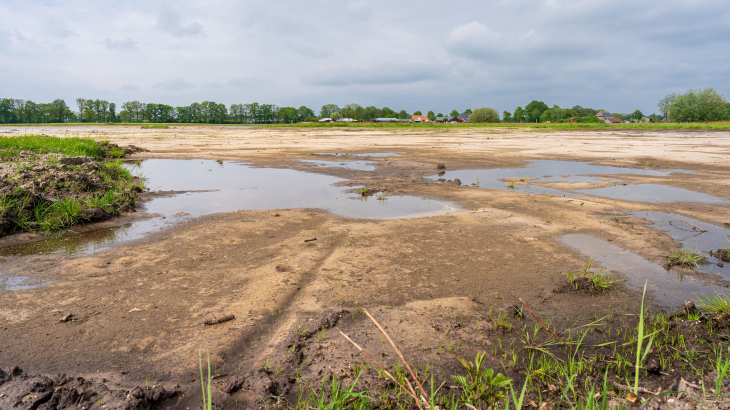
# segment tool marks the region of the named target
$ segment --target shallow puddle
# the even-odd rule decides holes
[[[356,161],[338,162],[330,161],[308,160],[298,160],[301,162],[312,164],[321,167],[331,167],[346,168],[355,170],[368,171],[372,171],[376,169],[372,162],[364,161]]]
[[[609,270],[620,272],[627,279],[625,284],[633,289],[640,290],[648,280],[648,289],[653,291],[654,301],[664,306],[673,307],[682,304],[685,300],[692,299],[696,300],[697,295],[706,296],[729,291],[724,286],[705,282],[678,270],[666,270],[660,264],[649,261],[637,254],[622,248],[614,244],[583,234],[567,234],[560,241],[594,260],[594,266],[601,266]]]
[[[340,156],[345,157],[349,156],[364,157],[385,157],[389,156],[405,154],[405,152],[381,152],[379,153],[362,153],[358,154],[344,153],[315,153],[312,155],[321,155]]]
[[[0,274],[0,291],[12,291],[27,290],[37,288],[48,284],[48,282],[29,284],[27,283],[30,278],[26,276],[10,277],[6,277]]]
[[[666,233],[674,240],[681,243],[686,250],[690,250],[694,248],[696,252],[700,253],[708,260],[709,264],[699,264],[698,269],[702,272],[719,275],[726,280],[730,280],[730,263],[723,262],[709,253],[719,250],[730,249],[730,229],[728,229],[677,214],[658,212],[633,212],[631,216],[648,220],[654,223],[654,228]]]
[[[459,179],[463,185],[470,185],[488,189],[536,194],[548,194],[572,197],[588,195],[602,196],[615,199],[646,202],[666,202],[683,201],[724,204],[730,202],[724,199],[683,189],[655,184],[622,185],[603,188],[586,189],[574,191],[552,188],[534,184],[534,182],[602,183],[619,181],[613,178],[599,177],[603,175],[643,175],[659,177],[667,176],[672,173],[685,173],[694,171],[678,169],[657,170],[653,169],[639,169],[597,165],[580,162],[548,160],[528,161],[528,166],[521,168],[513,168],[478,170],[462,170],[446,171],[427,177],[433,180],[443,179],[448,180]],[[515,184],[509,184],[509,179]]]
[[[432,216],[458,211],[457,207],[451,203],[411,196],[391,196],[386,199],[362,198],[355,193],[346,193],[354,187],[334,185],[348,180],[331,176],[288,169],[254,168],[240,163],[228,162],[221,164],[211,160],[187,160],[151,159],[140,162],[136,171],[145,176],[152,191],[200,191],[152,199],[144,204],[144,210],[151,214],[162,214],[165,218],[155,218],[137,221],[127,225],[81,233],[70,232],[60,237],[0,249],[0,255],[15,255],[92,252],[122,241],[137,239],[183,220],[208,214],[247,210],[302,208],[320,208],[348,218],[389,220]]]
[[[682,202],[691,202],[717,204],[730,204],[728,200],[710,195],[670,186],[655,184],[632,184],[628,185],[621,185],[592,189],[587,189],[575,191],[586,194],[620,200],[653,203]]]

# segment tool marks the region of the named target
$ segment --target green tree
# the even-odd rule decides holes
[[[456,110],[452,110],[450,114],[450,117],[457,117],[461,114]]]
[[[315,115],[314,111],[309,108],[305,106],[300,106],[297,111],[298,111],[299,121],[305,121],[305,119],[311,117],[315,117]]]
[[[637,108],[632,114],[633,119],[637,120],[636,121],[636,122],[640,122],[644,117],[643,113],[639,110]]]
[[[110,103],[109,106],[109,121],[112,122],[116,122],[116,104],[114,103]]]
[[[428,111],[427,116],[428,117],[430,121],[434,121],[436,117],[436,116],[433,111]]]
[[[538,122],[543,112],[549,109],[547,105],[543,102],[534,100],[524,108],[527,116],[527,120],[530,122]]]
[[[499,114],[492,108],[484,107],[475,109],[471,114],[469,118],[469,123],[500,123]]]
[[[730,103],[726,103],[726,120],[730,120]]]
[[[513,117],[514,118],[514,122],[519,123],[521,123],[525,121],[525,114],[524,109],[520,106],[519,106],[515,109]]]
[[[439,113],[435,116],[439,117],[443,117],[445,116],[441,113]]]
[[[697,122],[720,121],[726,118],[727,112],[727,102],[723,95],[713,88],[709,87],[704,89],[690,90],[683,94],[677,96],[669,108],[669,118],[671,121],[684,122]]]
[[[375,107],[373,106],[369,106],[364,109],[363,114],[363,119],[368,120],[372,120],[381,116],[381,110],[379,110]]]
[[[327,104],[323,106],[322,105],[319,116],[321,118],[331,118],[334,113],[336,112],[340,112],[341,111],[338,105],[334,104]]]
[[[398,118],[401,119],[410,119],[411,117],[412,116],[405,111],[406,110],[401,110],[397,115]]]
[[[412,114],[415,116],[418,116],[423,115],[421,111],[416,111]]]
[[[504,110],[502,116],[502,122],[512,122],[512,114],[508,111]]]
[[[657,105],[660,110],[661,114],[664,118],[667,118],[669,112],[669,108],[677,97],[677,93],[671,93],[666,96],[659,101]]]
[[[386,118],[397,118],[397,113],[391,109],[387,107],[383,107],[380,111],[381,117]]]
[[[471,109],[467,109],[463,112],[466,114],[472,114],[473,111]]]

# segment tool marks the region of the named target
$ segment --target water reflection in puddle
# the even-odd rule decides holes
[[[653,203],[680,202],[691,202],[717,204],[730,204],[728,200],[710,195],[696,192],[680,188],[656,184],[633,184],[629,185],[621,185],[592,189],[578,190],[577,192],[614,199]]]
[[[633,212],[631,216],[645,219],[654,223],[654,228],[666,233],[674,240],[681,243],[685,249],[689,250],[695,247],[697,252],[701,252],[710,263],[698,265],[700,271],[721,276],[724,280],[730,280],[730,263],[725,263],[708,253],[724,249],[730,249],[730,242],[725,238],[730,238],[730,230],[678,214],[658,212]]]
[[[355,170],[368,171],[372,171],[376,169],[375,165],[371,165],[370,166],[371,162],[365,161],[355,161],[339,162],[329,161],[307,160],[299,160],[300,162],[309,163],[317,166],[324,167],[331,167],[346,168]]]
[[[707,283],[679,271],[672,270],[668,271],[659,264],[647,260],[639,255],[608,242],[583,234],[568,234],[561,237],[561,242],[592,258],[596,264],[620,273],[627,278],[626,284],[631,288],[639,290],[644,286],[645,281],[648,281],[648,289],[652,291],[655,301],[665,306],[676,306],[697,295],[712,295],[718,293],[726,293],[728,289],[721,285]]]
[[[147,202],[144,207],[148,213],[165,215],[166,219],[156,218],[133,222],[128,225],[78,234],[70,233],[58,238],[50,238],[42,241],[0,249],[1,255],[14,255],[91,252],[108,247],[112,243],[136,239],[186,219],[209,214],[246,210],[297,208],[320,208],[345,217],[383,220],[425,217],[457,211],[457,207],[447,202],[408,196],[393,196],[383,200],[372,198],[364,199],[346,192],[352,187],[338,187],[333,184],[347,181],[336,177],[287,169],[255,168],[232,162],[219,163],[209,160],[185,160],[151,159],[140,162],[138,171],[148,179],[148,185],[152,190],[173,191],[196,191],[170,197],[160,197]]]
[[[478,170],[461,170],[447,171],[427,177],[433,180],[444,179],[448,180],[459,179],[463,184],[474,185],[488,189],[536,194],[548,194],[571,197],[582,196],[586,194],[624,200],[648,202],[667,202],[682,201],[725,204],[730,202],[724,199],[679,188],[653,184],[624,185],[602,188],[578,190],[574,192],[531,184],[529,182],[550,182],[595,183],[617,182],[616,179],[602,177],[598,175],[642,175],[660,177],[667,176],[672,173],[687,173],[693,171],[677,169],[660,170],[627,168],[597,165],[580,162],[548,160],[528,161],[528,166],[521,168],[513,168]],[[505,180],[516,180],[514,185],[509,185]]]
[[[11,277],[7,277],[0,275],[0,291],[12,291],[27,290],[36,288],[49,284],[47,282],[28,284],[29,277],[25,276]]]
[[[312,155],[317,155],[340,156],[345,157],[349,156],[364,157],[385,157],[389,156],[405,154],[405,152],[381,152],[379,153],[362,153],[358,154],[346,153],[315,153]]]

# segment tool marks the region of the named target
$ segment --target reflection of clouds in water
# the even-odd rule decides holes
[[[82,233],[69,232],[60,237],[0,249],[0,255],[22,255],[55,253],[68,254],[97,251],[118,242],[138,239],[152,232],[158,231],[184,219],[215,213],[249,210],[301,208],[320,208],[345,217],[382,220],[424,217],[456,211],[456,207],[450,203],[410,196],[394,196],[371,201],[362,201],[358,195],[346,193],[353,187],[337,187],[333,184],[347,180],[330,176],[287,169],[255,168],[232,162],[220,164],[210,160],[167,160],[152,159],[129,165],[139,167],[138,171],[147,177],[149,186],[161,191],[197,191],[169,197],[157,197],[145,203],[144,208],[149,214],[163,214],[165,218],[155,218],[138,221],[128,224]]]

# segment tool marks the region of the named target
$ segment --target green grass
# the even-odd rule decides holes
[[[171,128],[167,125],[146,125],[142,126],[142,129],[167,129]]]
[[[730,315],[730,295],[714,294],[716,295],[709,295],[705,297],[699,296],[698,295],[699,307],[712,313],[716,315]]]
[[[108,143],[99,143],[92,139],[74,137],[70,138],[48,137],[36,135],[26,135],[28,136],[0,137],[0,155],[5,157],[18,155],[19,151],[31,151],[39,154],[58,153],[70,156],[87,156],[96,159],[102,159],[108,151],[105,147],[109,147]]]
[[[697,270],[699,267],[698,263],[703,259],[702,255],[696,252],[698,244],[689,250],[683,249],[671,252],[668,258],[670,264],[675,263],[683,267],[692,268]]]

